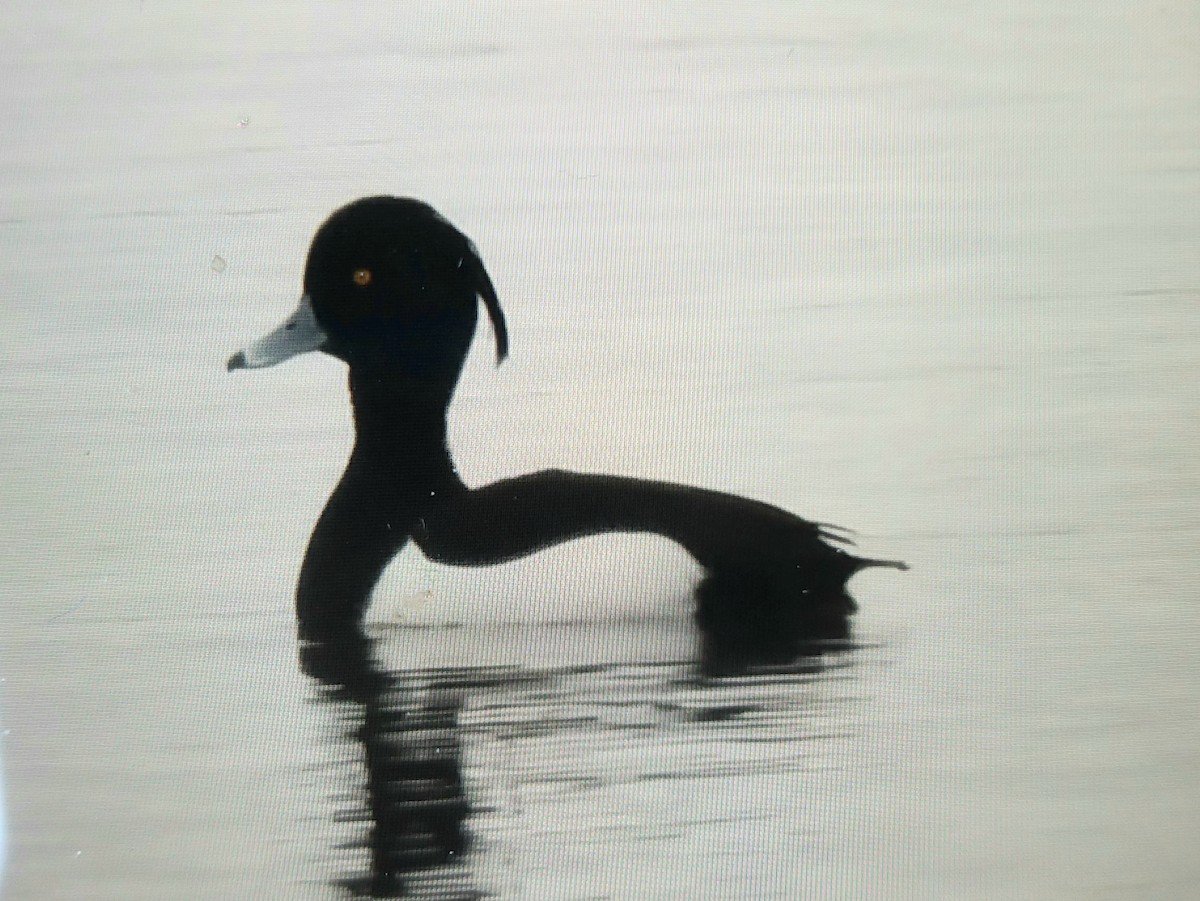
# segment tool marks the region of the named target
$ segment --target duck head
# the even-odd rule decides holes
[[[381,196],[359,199],[334,212],[317,231],[310,246],[304,276],[304,293],[295,312],[272,332],[230,357],[227,370],[270,367],[301,353],[318,350],[343,360],[353,369],[391,379],[402,378],[453,385],[464,362],[475,329],[478,300],[483,300],[495,334],[497,365],[508,355],[507,327],[493,285],[472,242],[427,204],[413,199]]]

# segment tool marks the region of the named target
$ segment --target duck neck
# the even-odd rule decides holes
[[[356,435],[351,467],[360,466],[368,469],[380,488],[390,488],[406,500],[436,492],[462,487],[449,452],[447,440],[447,409],[454,386],[413,379],[398,378],[393,374],[351,369],[349,380]]]
[[[404,546],[431,502],[466,492],[454,468],[447,445],[446,410],[453,385],[435,385],[352,368],[349,380],[356,428],[356,442],[345,471],[314,528],[301,569],[296,599],[302,636],[318,638],[357,627],[375,583],[391,558]]]

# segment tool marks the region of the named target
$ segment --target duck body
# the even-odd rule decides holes
[[[458,476],[447,443],[447,411],[475,329],[479,300],[490,315],[499,363],[507,354],[507,329],[493,286],[472,243],[424,202],[403,198],[375,197],[356,201],[332,214],[312,240],[305,272],[305,292],[297,311],[275,331],[229,359],[228,369],[263,368],[308,350],[320,350],[347,362],[356,439],[347,467],[313,531],[301,569],[296,597],[300,633],[308,638],[358,628],[372,590],[385,566],[411,538],[432,561],[472,567],[512,560],[574,538],[609,532],[650,532],[675,540],[703,566],[706,575],[697,589],[697,620],[707,649],[728,660],[783,660],[814,639],[845,638],[855,606],[845,589],[849,577],[866,566],[906,567],[902,563],[861,558],[845,551],[843,534],[770,505],[728,494],[676,484],[549,469],[469,489]]]

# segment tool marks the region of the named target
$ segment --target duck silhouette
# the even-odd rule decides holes
[[[856,557],[846,530],[801,518],[766,503],[702,488],[606,475],[547,469],[471,489],[458,476],[447,442],[447,412],[475,330],[481,300],[494,331],[497,365],[508,355],[508,334],[496,291],[472,242],[430,206],[415,199],[380,196],[357,200],[332,213],[315,234],[309,250],[300,305],[283,325],[228,359],[227,370],[268,367],[303,352],[319,350],[347,363],[356,437],[347,467],[313,530],[298,579],[296,605],[300,637],[315,640],[359,627],[373,588],[386,565],[410,539],[434,562],[478,567],[512,560],[578,537],[611,532],[659,534],[681,545],[705,570],[694,596],[704,658],[722,668],[787,660],[817,641],[847,638],[855,604],[845,587],[853,575],[866,567],[908,568],[904,562]]]

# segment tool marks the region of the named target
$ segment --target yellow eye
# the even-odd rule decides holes
[[[355,284],[359,286],[366,286],[372,281],[372,274],[369,269],[359,268],[354,271],[352,277]]]

